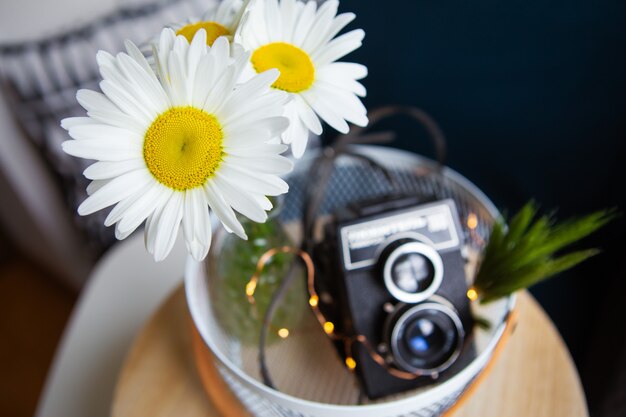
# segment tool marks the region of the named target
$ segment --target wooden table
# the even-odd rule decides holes
[[[538,304],[528,293],[521,293],[518,299],[519,323],[502,354],[473,394],[454,415],[454,417],[587,417],[588,413],[584,395],[577,372],[567,349],[552,323]],[[195,366],[192,347],[192,332],[182,287],[175,291],[156,313],[138,336],[128,356],[117,385],[112,411],[112,417],[159,417],[163,416],[210,417],[221,416],[205,394]]]

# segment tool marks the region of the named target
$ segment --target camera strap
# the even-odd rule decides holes
[[[302,261],[306,267],[310,306],[322,328],[329,337],[336,339],[344,339],[348,356],[345,365],[354,370],[354,361],[349,354],[353,343],[362,343],[374,360],[397,377],[405,379],[413,379],[419,376],[390,367],[380,355],[370,345],[365,336],[346,337],[336,334],[332,322],[327,321],[318,308],[319,297],[315,291],[315,270],[311,255],[315,243],[314,234],[315,225],[324,199],[327,186],[334,172],[337,157],[346,156],[362,162],[382,174],[392,191],[399,194],[401,189],[397,179],[389,169],[371,157],[358,152],[352,145],[361,144],[384,144],[395,140],[395,132],[370,132],[371,127],[383,119],[397,115],[407,115],[422,124],[429,134],[435,148],[439,167],[443,166],[446,154],[446,145],[443,133],[435,121],[427,113],[415,107],[397,106],[387,106],[368,112],[369,123],[367,127],[353,127],[349,133],[338,137],[332,145],[324,149],[320,155],[312,164],[316,169],[309,176],[304,204],[302,224],[303,236],[300,248],[290,247],[274,248],[269,250],[259,259],[256,272],[249,280],[247,288],[249,302],[254,303],[254,290],[265,265],[276,253],[292,253],[296,255],[279,287],[273,295],[263,318],[259,340],[258,356],[261,376],[265,385],[277,390],[267,366],[265,351],[270,325],[279,306],[292,283],[297,276],[297,261]]]

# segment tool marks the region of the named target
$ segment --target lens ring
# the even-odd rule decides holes
[[[444,371],[454,363],[460,354],[465,336],[465,332],[461,322],[457,314],[453,309],[441,304],[432,302],[417,305],[411,308],[402,314],[394,324],[390,337],[389,344],[394,361],[399,368],[409,372],[424,375],[430,375]],[[408,322],[416,317],[417,313],[427,310],[434,310],[444,314],[453,323],[456,334],[456,343],[451,351],[451,353],[444,362],[436,366],[430,367],[417,367],[409,362],[404,358],[399,344],[406,326]]]
[[[444,269],[441,257],[437,251],[430,246],[420,242],[410,241],[399,246],[393,250],[385,260],[383,271],[383,277],[386,288],[391,295],[398,300],[407,303],[417,303],[425,300],[431,297],[441,285]],[[432,281],[426,289],[418,292],[408,292],[399,287],[393,278],[392,269],[396,261],[402,256],[416,254],[423,256],[431,263],[433,270],[433,274]]]

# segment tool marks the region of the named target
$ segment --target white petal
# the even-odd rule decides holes
[[[148,191],[153,184],[148,183],[144,187],[134,194],[127,197],[116,204],[106,217],[104,221],[104,225],[108,227],[120,221],[127,211],[136,201],[140,199],[143,194]]]
[[[258,129],[264,129],[268,131],[271,138],[277,137],[289,127],[289,120],[285,117],[277,116],[279,117],[271,117],[267,118],[254,122],[254,126]]]
[[[270,138],[277,137],[289,127],[289,119],[281,116],[274,116],[252,121],[245,124],[237,122],[235,126],[229,127],[229,134],[236,135],[241,132],[254,131],[259,131],[263,130],[267,132]]]
[[[205,29],[201,29],[196,32],[193,38],[189,48],[187,52],[187,64],[188,74],[191,76],[195,71],[198,65],[200,60],[207,52],[206,40],[207,36]],[[193,77],[189,78],[193,80]]]
[[[300,118],[307,128],[313,132],[314,134],[319,135],[322,133],[322,126],[316,114],[300,95],[293,95],[294,100],[292,105],[295,106],[297,112]]]
[[[171,196],[160,214],[158,221],[154,246],[154,251],[153,256],[157,262],[165,259],[171,250],[176,240],[183,214],[183,193],[178,192],[174,192]]]
[[[254,123],[261,120],[266,118],[282,116],[283,114],[283,107],[271,105],[263,108],[258,108],[245,114],[240,115],[240,117],[235,120],[228,119],[223,121],[224,126],[230,125],[235,123],[243,125],[246,124]]]
[[[349,127],[345,120],[340,116],[337,113],[333,108],[324,98],[322,94],[314,94],[314,91],[308,91],[302,95],[305,100],[325,122],[338,131],[345,134],[349,132]]]
[[[79,207],[77,212],[81,215],[86,215],[90,214],[114,204],[142,189],[145,185],[154,180],[148,172],[143,170],[137,170],[123,175],[110,181],[97,191],[90,195]]]
[[[116,226],[115,231],[115,236],[117,240],[123,240],[125,239],[133,233],[135,229],[127,231],[128,232],[121,232]]]
[[[362,29],[356,29],[340,36],[334,39],[310,57],[316,65],[317,68],[335,61],[343,57],[361,46],[365,33]]]
[[[183,106],[191,101],[188,95],[189,93],[187,86],[185,70],[182,57],[175,51],[171,51],[168,63],[170,93],[172,104],[179,106]]]
[[[212,180],[214,189],[222,195],[227,203],[234,209],[243,215],[258,223],[264,223],[267,219],[267,213],[257,204],[256,200],[251,198],[244,192],[234,187],[229,183],[222,180],[220,176],[216,175]]]
[[[265,13],[266,25],[268,33],[269,40],[273,42],[281,40],[282,28],[278,4],[277,0],[265,0],[264,4],[265,6]]]
[[[161,214],[163,210],[163,207],[157,207],[153,213],[146,221],[144,236],[144,242],[147,250],[150,254],[154,255],[154,248],[156,240],[157,228],[158,222]]]
[[[180,57],[184,57],[187,56],[187,52],[189,48],[189,44],[187,38],[181,35],[177,35],[173,46],[172,51],[179,55]],[[185,74],[186,72],[186,62],[184,68],[185,70]]]
[[[265,174],[248,171],[241,167],[229,164],[226,159],[220,167],[219,172],[221,176],[239,187],[248,191],[262,194],[270,196],[274,196],[286,193],[289,189],[288,185],[285,181],[274,175]]]
[[[232,92],[235,81],[233,72],[227,69],[219,76],[208,95],[202,108],[208,113],[213,114],[222,104],[225,98]]]
[[[141,67],[147,73],[152,76],[153,76],[156,81],[156,77],[153,71],[145,57],[134,43],[129,40],[125,40],[124,44],[126,48],[128,55],[134,59]]]
[[[267,211],[272,210],[273,206],[271,202],[266,196],[258,194],[252,193],[248,193],[249,197],[255,200],[258,205],[262,208]]]
[[[303,41],[302,48],[306,51],[314,51],[321,45],[327,43],[323,36],[323,35],[329,32],[338,9],[339,2],[335,0],[328,0],[320,5],[313,24],[310,30],[310,35]]]
[[[90,182],[86,188],[86,192],[89,197],[91,195],[100,189],[109,182],[111,181],[109,180],[95,180]]]
[[[233,155],[245,157],[256,157],[271,156],[275,156],[279,155],[283,153],[288,149],[288,145],[278,144],[273,144],[263,143],[262,145],[258,145],[253,147],[238,147],[229,149],[228,154]]]
[[[317,76],[323,75],[327,75],[330,77],[338,77],[344,79],[351,79],[358,80],[368,76],[368,71],[367,67],[361,64],[348,62],[335,62],[318,69]]]
[[[227,132],[225,129],[224,142],[225,148],[229,149],[243,147],[259,146],[259,145],[264,143],[271,138],[268,132],[269,131],[258,129],[249,128],[251,129],[234,132]]]
[[[240,1],[234,0],[223,0],[216,8],[213,13],[213,21],[220,22],[224,22],[231,17],[230,16],[236,8],[241,7]]]
[[[367,74],[367,68],[359,64],[339,62],[335,62],[320,68],[316,75],[316,84],[323,83],[330,84],[336,88],[352,92],[359,96],[363,97],[366,96],[366,90],[364,86],[356,80],[365,77]]]
[[[87,111],[90,117],[102,123],[108,124],[133,130],[143,134],[149,125],[143,123],[125,113],[108,98],[104,94],[97,92],[83,89],[78,91],[76,96],[78,101]]]
[[[82,174],[87,178],[93,180],[110,179],[137,169],[147,169],[143,159],[138,158],[129,160],[112,162],[108,161],[99,161],[89,166]]]
[[[220,194],[214,188],[210,181],[205,184],[204,189],[206,193],[207,202],[212,210],[227,229],[233,232],[243,239],[247,239],[244,229],[237,219],[236,216],[231,208]]]
[[[146,192],[142,193],[140,198],[129,207],[125,212],[123,216],[117,225],[117,229],[123,233],[135,230],[147,217],[153,213],[156,207],[162,206],[168,201],[168,197],[170,197],[171,191],[160,184],[155,182]]]
[[[270,86],[277,80],[280,75],[280,71],[274,68],[255,75],[247,81],[241,84],[237,85],[235,91],[243,97],[252,97],[263,93],[269,90]]]
[[[201,261],[207,255],[211,241],[211,225],[206,198],[203,189],[194,189],[185,191],[184,212],[182,221],[185,240],[188,251],[196,261]]]
[[[110,96],[110,92],[102,88],[103,83],[107,84],[110,91],[113,88],[117,88],[117,100],[125,100],[127,106],[133,106],[137,112],[141,113],[148,117],[152,117],[158,114],[160,109],[152,102],[147,92],[133,79],[129,79],[122,69],[119,63],[122,56],[127,55],[120,53],[118,59],[111,65],[100,65],[100,71],[103,77],[101,84],[102,89],[117,105],[121,107],[120,103],[114,98]],[[131,58],[127,57],[128,61],[134,62]],[[144,71],[140,69],[141,74],[145,75]]]
[[[229,48],[229,43],[227,39],[223,37],[219,37],[221,38],[216,39],[209,51],[209,54],[213,56],[217,63],[221,63],[225,65],[228,63],[230,53]]]
[[[106,96],[125,113],[135,118],[143,124],[149,126],[156,117],[156,114],[151,114],[142,106],[126,91],[116,84],[108,80],[104,80],[100,83],[100,87]]]
[[[235,84],[235,83],[242,79],[242,74],[246,68],[250,61],[251,53],[244,50],[240,50],[237,46],[233,46],[233,50],[237,51],[233,57],[233,62],[231,66],[231,70],[233,73],[233,89]]]
[[[96,140],[114,140],[127,141],[132,143],[141,144],[143,143],[143,137],[131,130],[102,124],[91,124],[87,125],[81,124],[70,128],[69,135],[73,138],[77,140],[93,141]]]
[[[136,86],[136,90],[141,92],[146,95],[147,102],[143,104],[154,108],[157,114],[166,110],[170,105],[168,98],[160,83],[157,80],[155,76],[148,73],[136,61],[126,54],[118,54],[119,65],[125,76],[131,81],[130,84]]]
[[[171,97],[171,90],[168,79],[170,79],[168,65],[168,61],[176,36],[173,30],[169,28],[164,28],[161,33],[158,46],[154,45],[153,48],[153,54],[156,59],[157,74],[158,74],[162,84],[165,89],[167,94]]]
[[[103,94],[95,91],[84,89],[82,89],[77,92],[76,97],[81,106],[88,111],[99,110],[112,112],[121,111],[119,107],[114,104],[110,99]]]
[[[194,80],[192,104],[195,107],[199,108],[203,106],[212,87],[216,76],[216,69],[215,58],[210,55],[204,55],[200,60],[197,70],[197,75]]]
[[[127,140],[111,139],[99,139],[95,140],[69,140],[62,143],[62,148],[65,153],[78,157],[103,161],[119,161],[135,159],[141,156],[142,149],[141,145]]]
[[[282,40],[288,43],[293,43],[293,34],[296,29],[297,17],[299,16],[298,3],[303,4],[294,0],[281,0],[280,5],[280,18],[282,25],[282,33],[281,40]]]
[[[318,97],[319,101],[326,103],[328,107],[332,107],[339,116],[350,122],[359,126],[366,126],[368,122],[367,114],[367,110],[358,98],[352,93],[341,89],[335,88],[332,86],[321,82],[316,85],[311,93],[315,93]]]
[[[246,157],[236,156],[231,154],[224,159],[235,165],[244,166],[249,169],[268,174],[283,175],[290,172],[293,168],[293,162],[283,156],[277,155],[261,155],[257,157],[244,156]]]
[[[285,94],[281,94],[277,95],[269,93],[256,97],[249,97],[246,99],[240,96],[234,97],[234,94],[226,101],[222,107],[216,114],[219,120],[223,120],[223,124],[238,123],[240,119],[247,115],[254,115],[260,109],[274,109],[275,113],[279,113],[281,109],[289,100],[289,95]]]
[[[67,130],[77,126],[86,125],[100,125],[101,123],[89,117],[69,117],[61,120],[61,127]]]
[[[103,50],[99,50],[96,54],[96,60],[99,67],[107,66],[111,67],[115,67],[115,57],[111,54],[110,53]]]
[[[113,126],[130,130],[142,137],[144,136],[149,126],[143,125],[136,119],[125,114],[120,111],[112,112],[92,110],[88,112],[88,116],[97,124],[107,124]]]
[[[308,1],[302,10],[299,17],[298,21],[296,25],[296,30],[294,30],[293,43],[297,46],[301,46],[308,35],[309,37],[309,32],[315,20],[314,20],[316,13],[316,3],[313,1]]]
[[[325,45],[333,38],[347,25],[357,16],[353,13],[344,13],[335,17],[327,31],[318,33],[318,42],[312,47],[311,51],[314,52]]]
[[[308,142],[309,135],[309,131],[303,123],[298,120],[293,122],[294,130],[292,131],[291,146],[293,156],[298,159],[302,157],[306,149]]]

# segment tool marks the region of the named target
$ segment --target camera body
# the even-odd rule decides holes
[[[370,398],[376,398],[430,384],[453,375],[468,364],[476,356],[473,346],[467,342],[473,326],[465,277],[465,260],[462,254],[463,235],[454,201],[449,199],[423,203],[416,196],[365,202],[346,208],[335,214],[335,220],[326,227],[323,241],[314,250],[317,270],[316,285],[321,296],[320,308],[326,317],[334,321],[337,332],[352,339],[349,350],[341,340],[336,344],[339,354],[345,358],[351,354],[356,363],[356,370],[365,394]],[[358,337],[365,338],[366,342],[355,342]]]

